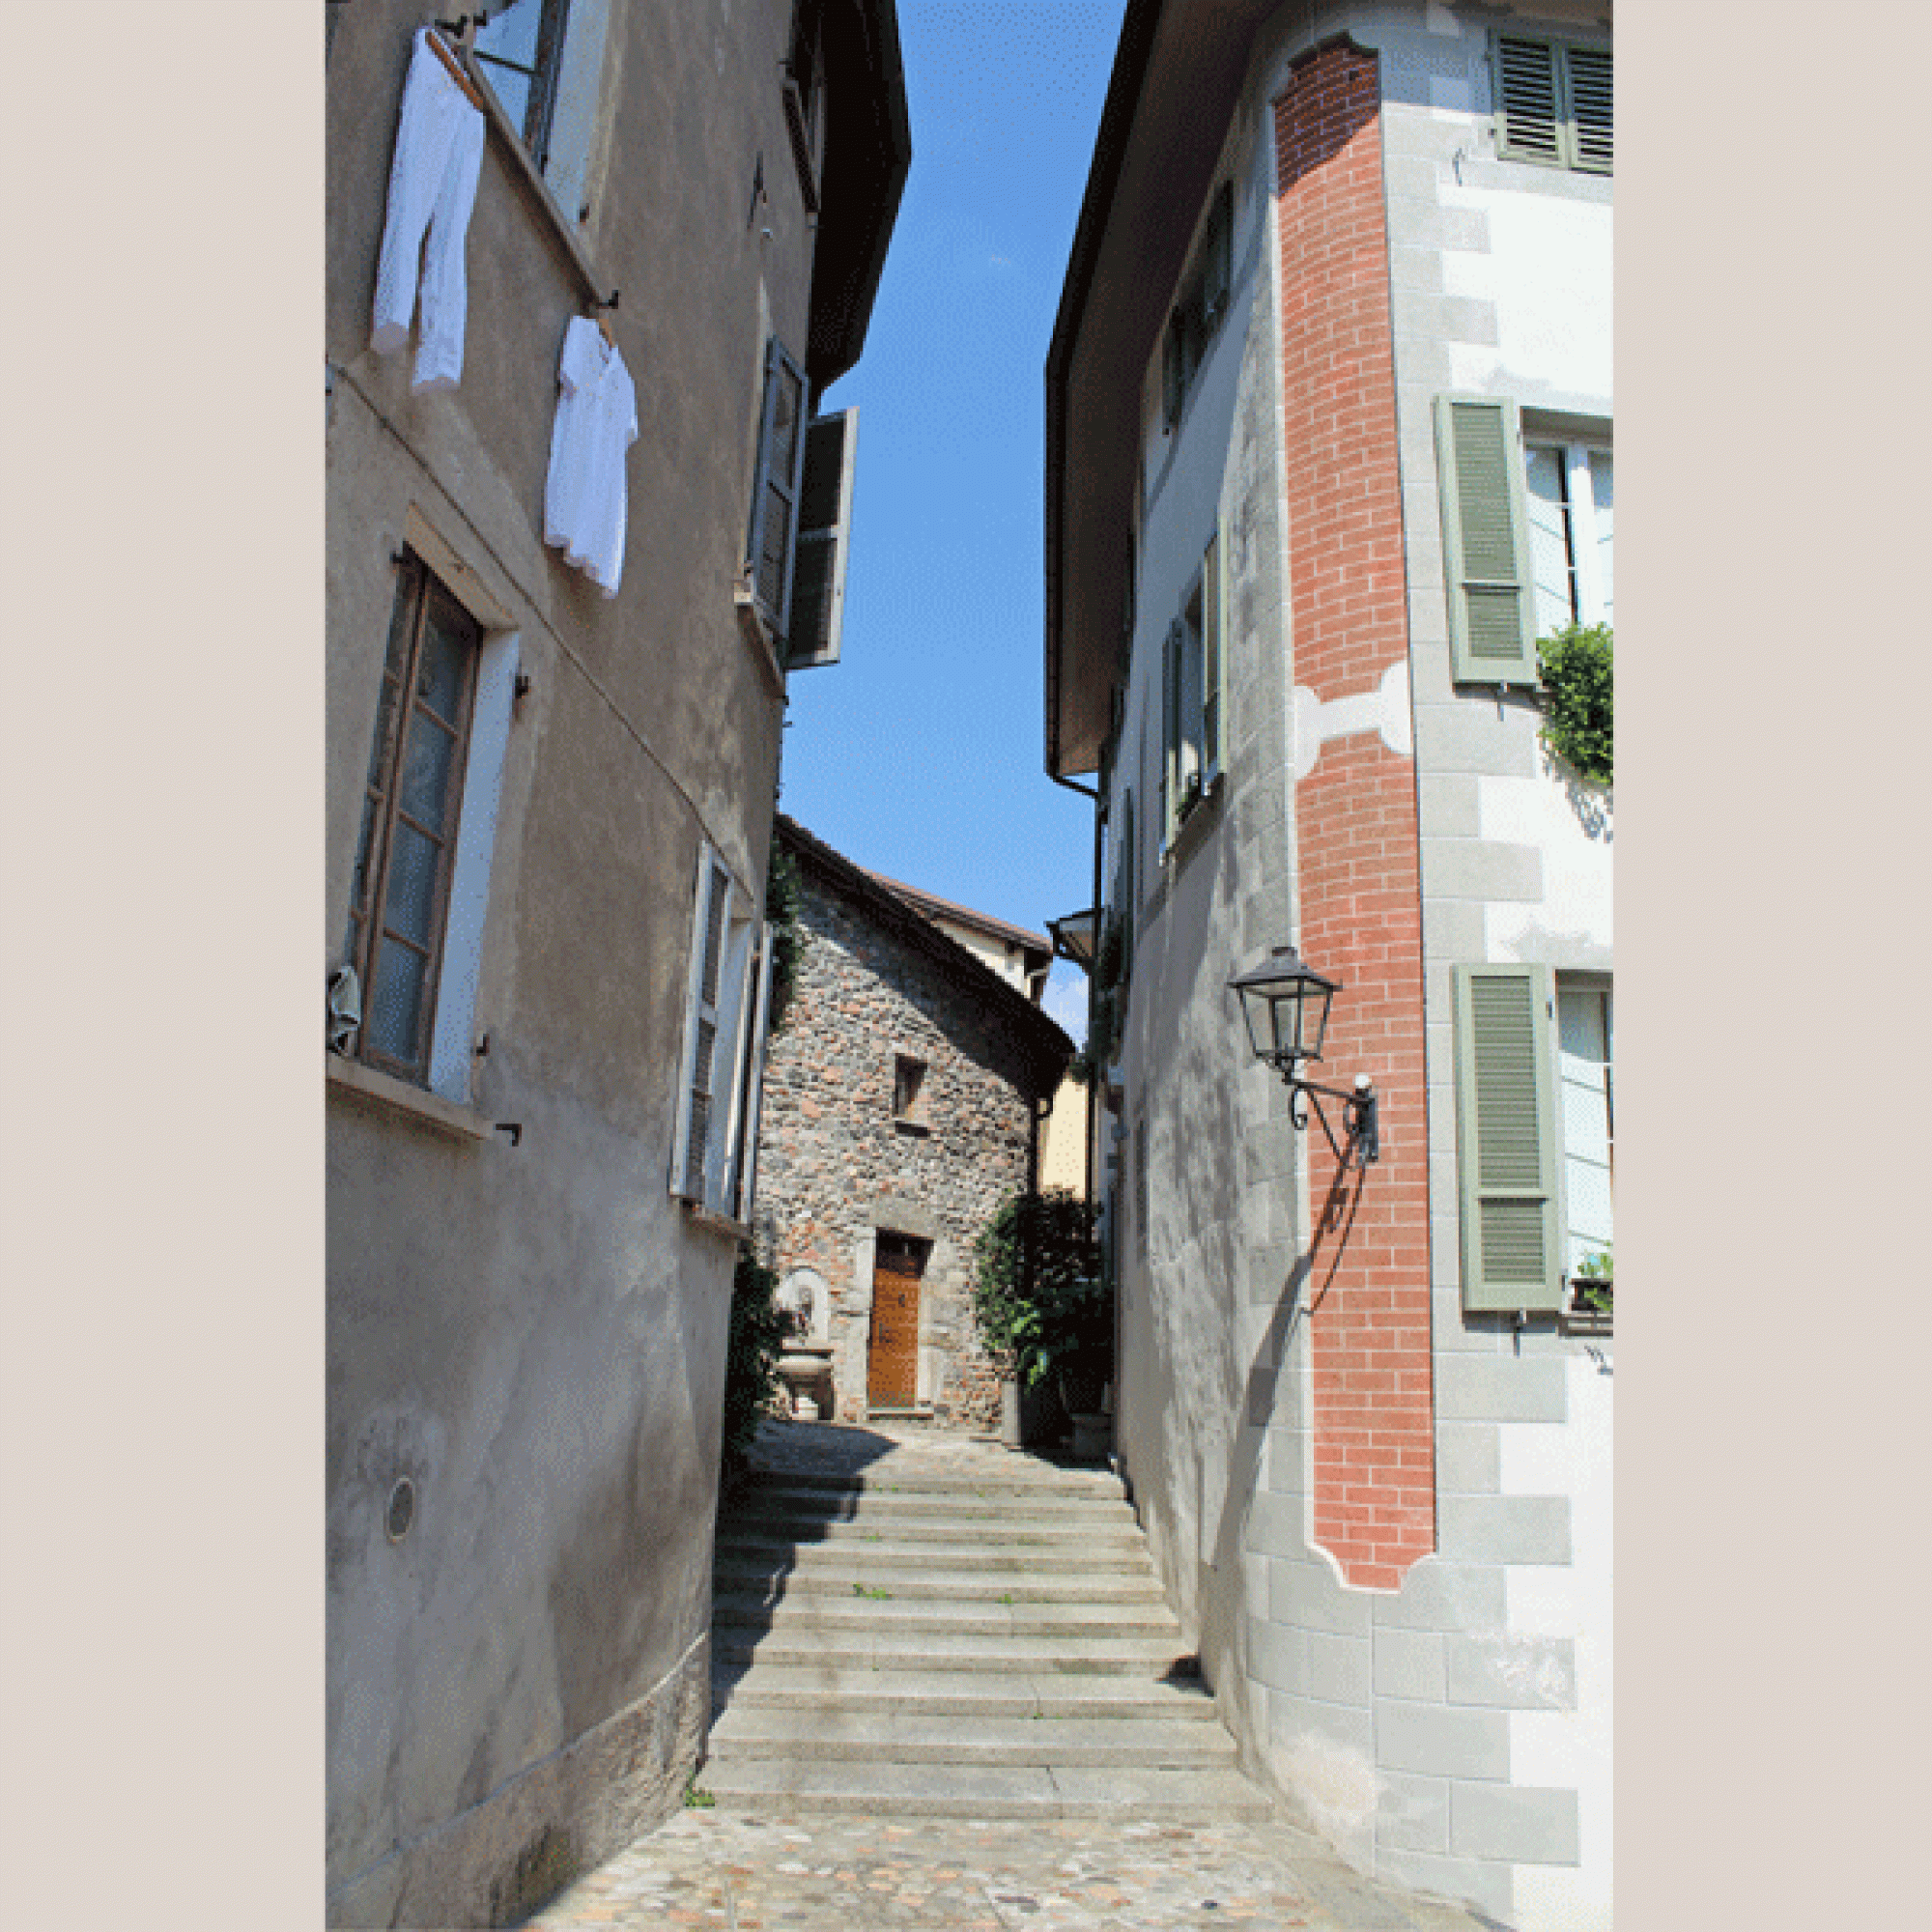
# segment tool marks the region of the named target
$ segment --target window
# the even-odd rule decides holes
[[[516,0],[477,29],[472,48],[477,68],[522,136],[530,156],[564,213],[581,220],[587,213],[584,202],[609,13],[609,0]]]
[[[758,611],[773,636],[782,642],[788,633],[805,444],[806,381],[802,371],[775,336],[768,341],[756,469],[747,555],[752,593]]]
[[[1162,783],[1163,843],[1169,843],[1222,768],[1223,667],[1219,529],[1204,554],[1202,569],[1190,586],[1180,613],[1166,635],[1163,657],[1164,753]]]
[[[895,1055],[894,1115],[895,1124],[923,1129],[928,1123],[926,1083],[927,1064],[911,1056]]]
[[[1223,183],[1213,198],[1197,256],[1171,315],[1163,349],[1163,422],[1169,430],[1179,420],[1186,397],[1228,307],[1232,279],[1233,183]]]
[[[1570,624],[1613,623],[1613,473],[1611,450],[1586,444],[1529,441],[1524,451],[1531,566],[1539,635],[1546,636]]]
[[[1517,405],[1508,399],[1445,395],[1436,401],[1436,433],[1453,675],[1461,681],[1531,686],[1537,682],[1536,639],[1569,623],[1609,623],[1613,607],[1613,467],[1607,440],[1526,440]]]
[[[1567,1267],[1572,1274],[1592,1255],[1611,1250],[1613,1238],[1614,1098],[1612,990],[1609,985],[1560,976],[1557,981],[1557,1063],[1563,1165],[1563,1205]]]
[[[752,902],[712,847],[701,846],[695,906],[683,1076],[671,1166],[670,1190],[714,1214],[747,1222],[752,1207],[772,959],[771,932],[754,920]]]
[[[789,56],[783,66],[783,97],[789,139],[800,178],[807,213],[818,213],[818,146],[823,90],[821,21],[824,0],[795,0]]]
[[[1497,149],[1501,157],[1607,175],[1613,171],[1613,79],[1610,48],[1498,33],[1493,41],[1492,71],[1495,78]]]
[[[360,1025],[338,1036],[341,1049],[371,1065],[462,1102],[468,1098],[474,997],[501,769],[509,726],[516,667],[515,633],[489,634],[411,548],[401,553],[342,954],[359,995]]]

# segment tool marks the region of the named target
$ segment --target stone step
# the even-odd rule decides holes
[[[901,1624],[882,1626],[877,1632],[805,1628],[795,1633],[781,1627],[755,1633],[725,1625],[713,1630],[713,1654],[718,1660],[753,1664],[828,1662],[847,1668],[885,1667],[923,1670],[1158,1676],[1177,1662],[1181,1647],[1179,1637],[1084,1635],[1077,1640],[1008,1634],[993,1635],[916,1632]]]
[[[1031,1518],[1018,1520],[992,1516],[978,1520],[953,1516],[828,1519],[760,1511],[740,1511],[720,1527],[721,1540],[792,1541],[797,1543],[868,1541],[932,1544],[964,1544],[1014,1549],[1136,1549],[1144,1547],[1141,1532],[1129,1515],[1107,1522],[1069,1521],[1062,1525]]]
[[[763,1526],[753,1534],[735,1524],[720,1527],[717,1560],[742,1566],[763,1563],[771,1572],[837,1569],[857,1562],[885,1567],[918,1566],[930,1574],[1024,1576],[1064,1576],[1093,1573],[1148,1577],[1153,1574],[1144,1542],[1137,1537],[1111,1538],[1101,1547],[1084,1539],[1017,1547],[983,1542],[947,1541],[944,1545],[865,1532],[795,1541]]]
[[[1016,1672],[1002,1678],[967,1671],[840,1665],[822,1659],[795,1664],[777,1664],[761,1656],[755,1668],[736,1677],[727,1668],[713,1671],[714,1705],[721,1711],[744,1706],[973,1718],[1163,1719],[1219,1726],[1213,1701],[1198,1679],[1172,1681],[1156,1676],[1078,1675],[1060,1672]]]
[[[1078,1498],[1124,1500],[1126,1488],[1119,1477],[1104,1471],[1032,1464],[1016,1460],[1009,1470],[994,1476],[922,1474],[912,1477],[899,1468],[846,1476],[764,1470],[754,1471],[745,1479],[745,1493],[795,1492],[894,1494],[1013,1495],[1023,1497],[1061,1495]]]
[[[801,1489],[781,1491],[750,1490],[733,1500],[732,1519],[781,1517],[786,1520],[894,1520],[941,1517],[964,1521],[1006,1522],[1137,1524],[1131,1506],[1120,1498],[1056,1492],[989,1494],[982,1492],[838,1491]]]
[[[1168,1770],[1231,1767],[1236,1758],[1233,1739],[1217,1724],[1206,1725],[1174,1718],[1004,1717],[734,1705],[712,1727],[710,1748],[713,1764],[771,1760],[1059,1767],[1119,1766]]]
[[[879,1564],[839,1552],[844,1558],[811,1568],[795,1568],[721,1553],[713,1578],[720,1596],[756,1595],[771,1589],[786,1595],[851,1597],[855,1584],[886,1589],[895,1599],[948,1599],[977,1603],[1010,1599],[1013,1605],[1100,1604],[1161,1605],[1165,1603],[1150,1573],[1140,1577],[1118,1573],[1075,1572],[1041,1574],[1036,1565],[1014,1565],[1010,1576],[906,1564]]]
[[[867,1594],[855,1585],[843,1595],[735,1592],[714,1597],[713,1632],[773,1631],[794,1640],[813,1632],[871,1632],[882,1640],[890,1634],[916,1642],[930,1634],[1019,1635],[1085,1642],[1094,1637],[1143,1637],[1159,1640],[1177,1654],[1180,1647],[1175,1621],[1163,1602],[1141,1606],[1070,1603],[1044,1606],[943,1597],[918,1598]]]
[[[831,1812],[1005,1819],[1106,1818],[1125,1817],[1183,1823],[1267,1818],[1269,1805],[1237,1771],[1220,1768],[1160,1770],[1148,1768],[950,1766],[930,1764],[749,1760],[706,1765],[698,1783],[724,1808],[754,1808],[778,1818]]]

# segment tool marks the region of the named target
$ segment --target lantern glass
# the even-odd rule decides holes
[[[1278,1063],[1320,1059],[1333,992],[1338,986],[1305,964],[1293,948],[1277,948],[1267,964],[1231,982],[1241,995],[1251,1042],[1258,1057]]]

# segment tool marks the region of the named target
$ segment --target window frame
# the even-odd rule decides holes
[[[910,1054],[895,1051],[893,1106],[894,1126],[919,1133],[930,1132],[930,1062]]]
[[[471,29],[466,42],[471,74],[486,88],[501,116],[500,127],[517,140],[535,179],[549,194],[569,234],[589,216],[589,174],[600,110],[597,99],[605,68],[611,24],[610,0],[540,0],[533,67],[492,51],[483,43],[493,29],[499,29],[514,11],[516,0]],[[530,89],[519,113],[492,77],[492,70],[506,70],[526,77]],[[573,105],[567,144],[558,116],[561,104],[588,96],[581,112]]]
[[[412,511],[411,535],[395,551],[396,594],[391,604],[391,628],[406,595],[422,599],[411,626],[417,642],[429,611],[427,585],[463,616],[470,630],[467,734],[451,757],[452,796],[447,812],[447,865],[440,867],[432,921],[435,951],[425,976],[425,1009],[419,1025],[420,1063],[408,1066],[382,1051],[367,1051],[370,950],[357,936],[356,876],[364,870],[368,827],[358,830],[350,878],[341,966],[355,969],[361,1012],[351,1034],[330,1049],[337,1057],[462,1107],[469,1104],[473,1065],[471,1035],[475,1015],[497,829],[519,673],[520,634],[513,620],[483,598],[459,597],[447,580],[460,573],[460,561],[434,535],[417,532]],[[365,895],[366,907],[380,907],[386,890],[387,850],[378,847],[378,874]],[[384,711],[379,696],[370,765],[372,774],[381,758]],[[398,771],[409,751],[406,733],[385,762]],[[389,653],[385,643],[381,676],[387,685]],[[369,803],[369,779],[365,776],[362,798]],[[416,577],[417,591],[407,588],[410,575]]]
[[[1614,459],[1614,444],[1608,437],[1587,438],[1538,431],[1533,422],[1523,425],[1521,449],[1525,512],[1531,546],[1528,574],[1538,636],[1548,636],[1551,628],[1543,622],[1541,586],[1536,574],[1534,548],[1536,526],[1532,505],[1539,500],[1530,487],[1531,452],[1548,451],[1557,454],[1562,484],[1563,537],[1567,554],[1570,615],[1562,621],[1587,627],[1613,624],[1613,592],[1606,597],[1602,580],[1601,559],[1603,543],[1595,487],[1595,458]]]
[[[1490,46],[1494,141],[1499,159],[1608,178],[1614,175],[1613,45],[1602,39],[1548,30],[1527,33],[1498,27],[1492,30]],[[1520,48],[1540,50],[1547,55],[1551,102],[1549,150],[1524,138],[1526,128],[1513,135],[1505,86],[1506,45],[1512,43]],[[1601,159],[1592,151],[1577,114],[1577,56],[1588,62],[1602,62],[1601,74],[1584,80],[1585,95],[1600,87],[1611,101],[1610,119],[1601,140],[1606,152]]]
[[[1209,196],[1203,230],[1179,283],[1162,341],[1163,433],[1174,431],[1184,412],[1186,402],[1229,309],[1232,291],[1232,256],[1234,218],[1233,177],[1222,180]]]
[[[1562,1169],[1560,1231],[1564,1272],[1572,1281],[1584,1255],[1578,1251],[1611,1250],[1614,1240],[1614,982],[1611,975],[1559,970],[1553,974],[1551,1049],[1555,1059],[1554,1076],[1556,1157]],[[1572,1168],[1589,1152],[1573,1138],[1568,1094],[1574,1084],[1565,1074],[1563,1001],[1567,999],[1597,1002],[1597,1019],[1603,1035],[1602,1090],[1605,1163],[1610,1196],[1608,1233],[1603,1236],[1580,1235],[1576,1228]]]
[[[1162,744],[1161,814],[1163,856],[1174,844],[1183,824],[1208,796],[1223,771],[1226,687],[1221,531],[1217,524],[1163,640],[1161,689]],[[1198,782],[1190,804],[1187,788],[1190,779]]]

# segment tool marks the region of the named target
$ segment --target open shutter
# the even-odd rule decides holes
[[[1204,787],[1219,776],[1223,765],[1224,698],[1223,595],[1220,531],[1218,524],[1204,557],[1202,599],[1203,643],[1202,728],[1202,776]]]
[[[1163,744],[1161,790],[1161,841],[1163,852],[1172,840],[1177,829],[1181,778],[1180,769],[1180,661],[1183,639],[1181,622],[1177,618],[1170,626],[1164,638],[1162,668],[1162,723]]]
[[[1559,98],[1558,50],[1547,42],[1498,34],[1494,45],[1494,72],[1497,106],[1497,150],[1501,157],[1561,164],[1565,159],[1561,133],[1563,122]]]
[[[1568,99],[1569,133],[1572,165],[1580,170],[1606,173],[1613,172],[1613,85],[1612,57],[1609,49],[1571,46],[1564,48]]]
[[[753,592],[764,617],[779,637],[786,635],[798,523],[798,505],[805,442],[804,428],[805,376],[775,336],[768,342],[765,384],[748,560]]]
[[[704,1198],[705,1151],[711,1136],[711,1119],[717,1087],[720,995],[724,962],[724,923],[730,891],[730,876],[708,844],[701,847],[694,920],[686,1037],[677,1128],[673,1141],[670,1191],[698,1202]]]
[[[738,1156],[748,1097],[745,1060],[749,1015],[755,999],[754,943],[757,932],[744,893],[727,886],[729,902],[723,927],[722,962],[712,1075],[713,1099],[708,1119],[708,1140],[702,1151],[703,1203],[714,1214],[730,1215],[737,1196]]]
[[[1165,427],[1170,429],[1179,421],[1184,393],[1185,374],[1182,365],[1183,318],[1178,308],[1171,315],[1164,340],[1163,362],[1163,419]]]
[[[774,959],[773,928],[768,922],[761,926],[754,971],[755,999],[745,1038],[743,1100],[741,1108],[738,1147],[735,1151],[733,1211],[738,1220],[750,1225],[754,1204],[756,1160]]]
[[[1205,326],[1211,334],[1225,316],[1229,301],[1232,277],[1233,183],[1224,182],[1216,192],[1204,239],[1203,261],[1203,298]]]
[[[1456,967],[1456,1024],[1463,1307],[1479,1311],[1549,1311],[1563,1307],[1563,1260],[1559,1236],[1549,1009],[1552,981],[1548,969],[1536,966],[1463,966]]]
[[[806,437],[793,585],[784,662],[789,670],[833,664],[839,660],[858,422],[857,407],[812,420]]]
[[[1493,398],[1444,396],[1436,399],[1437,446],[1453,677],[1462,681],[1531,686],[1537,682],[1534,598],[1528,577],[1530,555],[1523,495],[1520,416],[1514,402]]]

